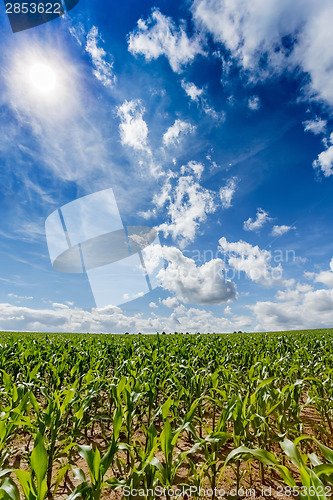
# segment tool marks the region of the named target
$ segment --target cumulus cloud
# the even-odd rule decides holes
[[[272,231],[272,236],[281,236],[286,233],[290,231],[292,229],[297,229],[293,226],[281,225],[274,225]]]
[[[145,151],[151,154],[151,151],[148,145],[148,128],[147,124],[143,119],[143,115],[145,111],[142,101],[137,99],[129,101],[125,100],[123,104],[117,107],[117,116],[120,118],[121,122],[119,126],[120,135],[122,144],[129,146],[138,151]]]
[[[52,302],[52,307],[56,309],[58,308],[59,309],[67,309],[70,307],[66,304],[60,303],[54,302],[53,304]]]
[[[171,235],[171,237],[179,243],[182,248],[188,243],[194,241],[197,230],[200,224],[206,220],[208,214],[212,213],[216,210],[217,206],[214,193],[207,189],[202,187],[194,175],[182,175],[177,178],[174,174],[170,174],[159,195],[155,195],[154,200],[155,205],[160,208],[166,207],[168,220],[159,226],[159,230],[163,232],[165,236]],[[194,162],[190,162],[186,168],[193,168]]]
[[[237,190],[237,178],[233,178],[229,179],[226,185],[220,188],[219,193],[219,194],[221,201],[222,208],[226,209],[231,207],[232,200],[236,190]]]
[[[259,97],[257,96],[251,96],[248,100],[248,105],[249,109],[253,110],[254,111],[260,109],[261,105],[261,101]]]
[[[189,161],[187,164],[182,166],[181,169],[181,174],[190,173],[194,173],[197,178],[200,179],[204,170],[204,166],[202,163],[194,161]]]
[[[141,99],[134,99],[129,101],[125,100],[122,104],[116,107],[117,115],[120,119],[119,132],[122,145],[131,147],[136,152],[138,164],[145,174],[149,173],[153,177],[157,179],[165,175],[161,164],[153,154],[148,138],[149,129],[147,124],[143,117],[146,110]],[[142,212],[139,214],[145,218],[149,218],[154,215],[153,212]]]
[[[197,102],[204,92],[204,89],[201,88],[201,89],[197,87],[194,83],[190,82],[186,82],[185,80],[181,80],[181,85],[188,97],[193,101]]]
[[[165,299],[161,300],[161,303],[167,307],[172,308],[176,308],[179,304],[178,299],[175,297],[168,297]]]
[[[173,125],[169,127],[163,136],[163,142],[165,146],[169,146],[180,142],[180,139],[185,135],[190,134],[195,132],[196,128],[189,122],[177,119]]]
[[[229,266],[239,273],[244,272],[249,279],[265,286],[281,285],[283,271],[281,264],[274,267],[270,263],[272,256],[270,252],[266,250],[262,250],[257,246],[253,246],[249,243],[245,242],[241,240],[237,242],[228,242],[224,236],[219,240],[220,250],[224,255]]]
[[[213,312],[197,307],[187,308],[183,305],[177,308],[171,315],[164,316],[158,316],[152,312],[149,317],[143,317],[142,313],[138,313],[132,316],[125,315],[120,308],[111,306],[100,309],[93,309],[89,311],[78,308],[59,309],[35,309],[3,303],[0,306],[0,327],[2,331],[24,331],[57,332],[122,333],[128,332],[133,333],[152,333],[159,331],[173,332],[174,330],[186,332],[229,332],[247,328],[251,322],[247,316],[217,317]]]
[[[326,129],[327,121],[317,117],[313,120],[308,120],[303,122],[304,130],[306,132],[311,132],[316,135],[324,133]]]
[[[330,263],[330,270],[327,270],[321,271],[318,273],[305,272],[305,276],[307,277],[318,283],[322,283],[329,287],[333,288],[333,257]]]
[[[220,304],[225,303],[236,298],[236,287],[234,283],[225,279],[224,275],[225,265],[224,261],[220,259],[213,259],[201,266],[197,266],[194,260],[185,256],[179,248],[163,246],[162,250],[163,256],[167,263],[167,267],[160,270],[158,276],[162,287],[169,291],[174,293],[177,299],[185,303],[208,304]],[[146,258],[149,266],[149,261],[156,262],[155,254],[161,250],[154,247],[149,247]],[[173,301],[169,298],[162,302],[169,307],[176,307],[176,301]]]
[[[333,70],[332,59],[333,33],[332,29],[333,7],[331,0],[323,0],[319,3],[312,0],[297,0],[292,3],[288,0],[274,1],[259,0],[255,2],[249,2],[245,0],[194,0],[192,8],[192,13],[198,27],[212,34],[216,42],[222,43],[226,49],[230,51],[231,55],[243,69],[245,74],[253,81],[262,80],[273,75],[277,75],[286,70],[299,70],[308,74],[309,78],[311,95],[333,104],[333,91],[332,80]]]
[[[293,303],[298,303],[303,293],[304,294],[313,290],[312,286],[307,284],[297,283],[293,281],[289,287],[285,290],[279,290],[275,295],[275,299],[281,302],[285,302],[287,301]]]
[[[154,196],[153,201],[157,209],[166,208],[167,216],[167,220],[157,228],[166,236],[170,235],[183,249],[188,243],[193,242],[199,229],[201,223],[206,221],[208,215],[214,213],[219,206],[225,209],[231,206],[233,196],[237,188],[238,179],[235,177],[228,180],[226,184],[217,192],[204,188],[199,182],[204,170],[204,166],[201,162],[190,161],[180,168],[180,175],[170,171],[163,186],[159,194]]]
[[[159,9],[155,8],[147,20],[140,19],[137,24],[137,28],[128,36],[128,46],[129,50],[133,55],[142,54],[147,61],[154,60],[163,55],[167,58],[173,71],[180,73],[185,65],[193,61],[198,54],[205,55],[202,45],[201,39],[196,35],[191,38],[188,37],[185,30],[182,26],[177,27],[173,20],[169,17],[162,14]]]
[[[113,63],[107,55],[107,54],[103,47],[99,46],[99,42],[104,43],[98,31],[97,27],[93,26],[87,34],[86,43],[85,49],[90,56],[94,67],[93,74],[104,86],[109,87],[113,86],[116,82],[116,78],[113,71]]]
[[[244,230],[249,231],[257,231],[261,229],[265,223],[271,220],[268,213],[264,210],[260,208],[257,209],[256,219],[254,220],[250,217],[248,220],[244,221],[243,226]]]
[[[290,289],[285,292],[279,292],[276,296],[278,302],[266,301],[257,302],[254,306],[247,306],[252,310],[255,315],[257,323],[256,330],[285,330],[309,328],[320,328],[331,327],[333,320],[333,289],[327,290],[321,289],[316,291],[309,285],[296,284],[295,289]]]
[[[332,145],[327,147],[327,149],[326,149],[319,154],[317,159],[313,161],[313,167],[317,169],[318,168],[322,171],[325,177],[330,177],[333,173],[333,133],[331,133],[330,138],[330,142]]]
[[[157,213],[156,208],[152,209],[148,209],[147,211],[139,211],[138,214],[141,217],[146,220],[148,220],[152,218],[156,217]]]
[[[226,306],[224,310],[224,314],[228,314],[228,315],[232,313],[230,306],[228,306],[230,305]]]

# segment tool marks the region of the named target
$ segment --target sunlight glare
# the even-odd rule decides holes
[[[32,66],[30,70],[30,80],[32,85],[39,91],[43,93],[48,94],[52,92],[55,88],[57,83],[57,79],[56,75],[54,71],[50,66],[45,64],[37,63]]]

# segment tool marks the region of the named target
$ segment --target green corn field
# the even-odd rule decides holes
[[[233,498],[280,498],[331,499],[333,487],[333,330],[315,331],[264,334],[204,335],[112,335],[0,334],[0,499],[10,500],[79,499],[110,499]]]

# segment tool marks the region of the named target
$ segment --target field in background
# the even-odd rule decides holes
[[[138,490],[126,498],[176,498],[169,489],[183,491],[191,487],[191,498],[219,498],[225,492],[225,498],[286,498],[292,496],[308,499],[330,498],[333,491],[333,329],[311,331],[221,335],[97,335],[0,333],[0,498],[39,500],[46,498],[63,499],[101,499],[123,498],[124,492]],[[154,490],[155,486],[167,489],[160,497]],[[189,498],[188,494],[179,494],[178,498]]]

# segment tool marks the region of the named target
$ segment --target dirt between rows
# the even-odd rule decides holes
[[[240,479],[238,493],[236,489],[236,473],[235,466],[227,466],[216,486],[216,492],[215,499],[234,500],[238,499],[261,500],[269,499],[280,500],[287,500],[291,498],[298,498],[302,488],[296,468],[288,462],[288,466],[298,486],[294,491],[285,485],[277,471],[266,466],[264,468],[264,483],[262,479],[259,462],[255,460],[240,463],[239,473]],[[173,487],[174,494],[170,490],[168,499],[162,486],[156,489],[154,499],[159,500],[212,500],[213,496],[210,484],[208,480],[203,481],[199,495],[194,493],[191,474],[189,466],[185,463],[178,470]],[[28,435],[21,434],[13,440],[10,447],[11,452],[8,464],[9,468],[29,469],[26,457],[33,447],[33,442]],[[303,433],[318,437],[326,435],[326,444],[331,445],[327,440],[327,430],[324,423],[320,419],[314,408],[307,407],[302,410],[301,417],[303,424]],[[142,487],[130,494],[129,488],[121,488],[116,490],[104,489],[100,500],[144,500],[144,492]],[[56,495],[51,500],[65,500],[69,494],[79,483],[75,478],[72,471],[69,471],[65,484],[61,484]],[[89,444],[99,447],[102,453],[105,448],[105,441],[99,428],[95,425],[94,436],[88,436],[88,440],[83,440],[78,444]],[[72,459],[73,468],[81,468],[88,480],[89,470],[85,461],[76,451]],[[176,445],[175,459],[180,452],[190,449],[191,445],[185,432]],[[205,456],[197,451],[191,458],[200,469],[205,463]],[[220,451],[220,456],[224,458],[233,450],[232,445],[227,443]],[[104,479],[117,478],[117,469],[111,466]],[[142,431],[138,431],[134,437],[138,442],[144,443],[145,437]],[[116,455],[126,463],[126,452],[121,451]],[[53,478],[59,469],[59,465],[56,461],[53,470]],[[327,498],[333,498],[333,488],[327,490]],[[158,451],[156,456],[163,464],[163,455]],[[19,486],[14,474],[11,475],[18,486]],[[275,452],[280,449],[276,444],[276,450],[271,450]],[[23,497],[20,486],[21,499]]]

